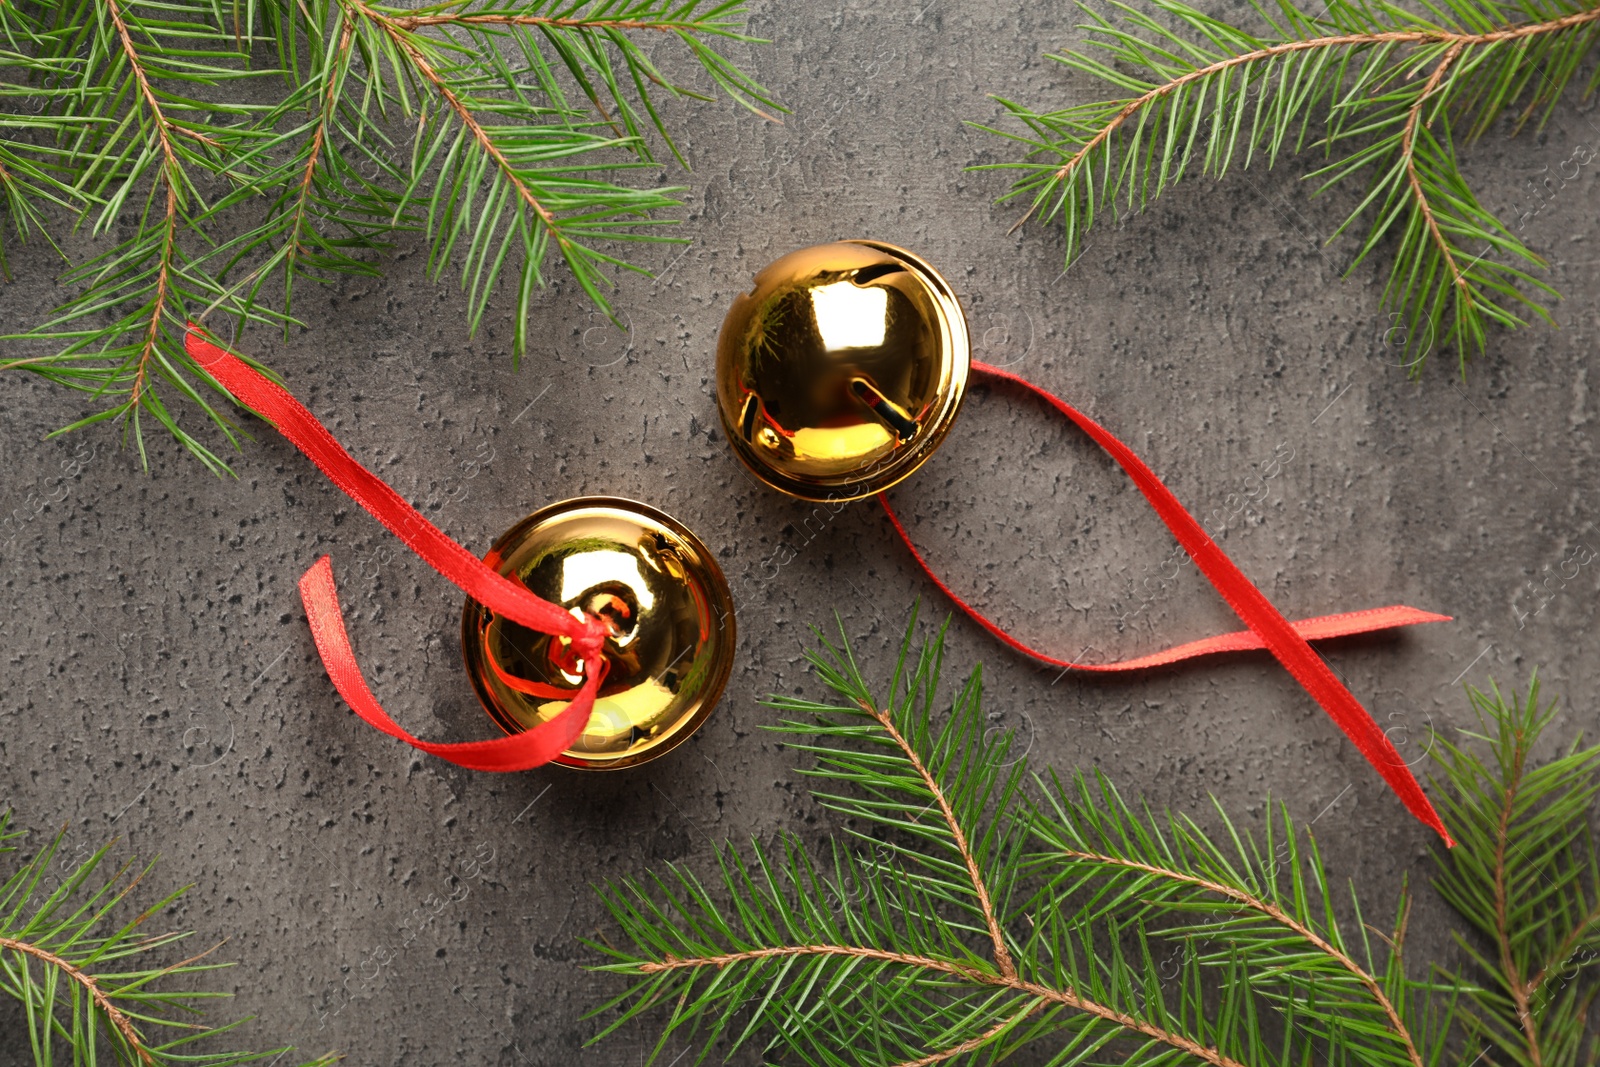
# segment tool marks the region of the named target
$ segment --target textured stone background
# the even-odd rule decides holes
[[[1405,601],[1458,621],[1325,650],[1337,670],[1418,759],[1433,729],[1449,735],[1468,720],[1460,683],[1523,685],[1534,668],[1571,705],[1560,733],[1599,726],[1592,645],[1599,567],[1552,577],[1582,545],[1595,546],[1596,403],[1589,386],[1600,287],[1600,189],[1591,167],[1527,224],[1566,300],[1554,310],[1560,326],[1498,335],[1463,385],[1446,358],[1409,382],[1387,343],[1378,265],[1342,280],[1349,244],[1322,247],[1349,196],[1312,200],[1293,167],[1180,187],[1149,213],[1100,230],[1069,271],[1048,229],[1006,234],[1017,212],[992,204],[1004,181],[966,165],[994,161],[1000,143],[961,124],[992,118],[991,93],[1041,103],[1086,98],[1095,89],[1041,57],[1075,38],[1068,4],[917,1],[757,4],[753,30],[779,43],[747,52],[752,71],[796,110],[786,125],[768,127],[726,103],[688,109],[689,250],[657,250],[655,280],[627,280],[617,299],[633,328],[624,336],[574,297],[566,283],[542,295],[532,333],[541,340],[519,373],[500,317],[467,341],[462,297],[402,249],[379,279],[314,293],[300,306],[311,328],[287,343],[267,334],[249,341],[356,453],[475,548],[545,501],[587,492],[642,498],[674,512],[717,550],[733,578],[771,574],[770,557],[794,558],[739,603],[741,646],[722,708],[690,745],[639,772],[587,777],[556,769],[500,778],[465,772],[408,751],[360,724],[335,696],[313,653],[293,586],[310,562],[332,552],[355,640],[385,704],[417,733],[448,739],[491,735],[459,666],[457,595],[268,432],[216,481],[154,434],[151,472],[104,427],[41,444],[41,434],[88,411],[79,397],[19,374],[0,380],[0,795],[30,826],[71,828],[70,852],[116,836],[119,855],[160,857],[155,885],[194,884],[167,919],[241,964],[215,980],[259,1018],[252,1040],[342,1051],[356,1064],[636,1064],[655,1036],[635,1029],[589,1051],[582,1013],[617,988],[576,940],[607,925],[588,886],[673,859],[709,871],[715,842],[826,824],[796,775],[797,760],[760,731],[770,691],[817,693],[800,657],[809,627],[838,612],[861,652],[884,669],[913,601],[946,611],[870,505],[843,511],[819,536],[800,525],[808,510],[754,485],[711,429],[714,337],[729,297],[765,262],[797,245],[856,235],[910,245],[946,272],[968,309],[980,358],[1009,366],[1082,404],[1135,446],[1195,511],[1227,516],[1226,549],[1287,614],[1306,615]],[[1209,792],[1250,822],[1270,794],[1315,826],[1336,876],[1356,879],[1373,915],[1384,915],[1404,873],[1423,884],[1412,925],[1416,960],[1452,960],[1447,915],[1423,883],[1429,838],[1292,681],[1263,656],[1236,658],[1116,681],[1057,676],[1007,652],[964,621],[951,627],[951,663],[983,665],[996,726],[1016,727],[1033,759],[1062,768],[1100,766],[1156,803],[1201,812]],[[1069,656],[1087,646],[1130,655],[1235,625],[1193,568],[1139,611],[1136,588],[1158,572],[1172,543],[1140,496],[1081,436],[1035,406],[979,389],[942,452],[894,497],[918,538],[963,593],[1023,637]],[[1600,116],[1590,105],[1561,106],[1546,132],[1472,148],[1469,174],[1486,201],[1511,219],[1531,203],[1525,184],[1600,141]],[[0,288],[6,327],[39,320],[61,295],[40,247],[14,261],[20,280]],[[15,1016],[0,1013],[0,1064],[27,1061]],[[1274,456],[1266,500],[1246,511],[1231,502]]]

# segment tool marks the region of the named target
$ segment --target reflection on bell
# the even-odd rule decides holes
[[[785,493],[808,500],[844,501],[876,493],[906,478],[933,453],[951,426],[962,398],[970,364],[970,345],[964,316],[948,284],[928,263],[903,249],[873,241],[847,241],[802,249],[780,258],[756,274],[754,290],[736,298],[723,324],[718,343],[717,398],[722,425],[738,457],[761,481]]]
[[[573,767],[608,769],[634,766],[667,752],[691,735],[713,710],[730,675],[736,638],[733,603],[724,575],[704,544],[676,520],[646,505],[616,498],[586,497],[549,505],[519,522],[497,540],[484,560],[502,574],[519,579],[535,594],[580,616],[590,614],[604,621],[612,633],[604,648],[609,668],[584,733],[555,761]],[[463,652],[469,676],[485,709],[507,733],[517,733],[560,714],[582,682],[582,668],[566,639],[538,633],[499,617],[469,598],[463,611]]]

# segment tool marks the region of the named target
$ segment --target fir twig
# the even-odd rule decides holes
[[[1167,882],[1174,888],[1186,886],[1237,905],[1242,910],[1252,912],[1283,928],[1289,935],[1300,938],[1345,971],[1366,990],[1383,1014],[1396,1041],[1403,1049],[1406,1059],[1416,1067],[1422,1067],[1422,1057],[1397,1009],[1376,976],[1365,970],[1342,948],[1325,937],[1313,926],[1305,923],[1269,900],[1261,899],[1222,882],[1193,875],[1181,870],[1141,862],[1129,858],[1063,848],[1057,855],[1061,859],[1090,866],[1138,872]],[[1403,917],[1392,942],[1394,955],[1399,956],[1404,932]]]
[[[130,865],[101,880],[97,872],[112,846],[107,845],[71,866],[61,858],[61,834],[0,883],[0,991],[21,1003],[34,1062],[47,1067],[58,1043],[70,1048],[74,1063],[94,1064],[109,1051],[118,1063],[155,1067],[178,1063],[209,1067],[228,1067],[283,1056],[287,1048],[260,1053],[212,1051],[216,1038],[240,1025],[236,1022],[213,1028],[199,1023],[199,1004],[220,994],[185,989],[186,980],[223,965],[204,963],[211,949],[170,964],[141,966],[135,961],[167,948],[190,936],[184,933],[142,934],[144,920],[177,902],[183,889],[157,901],[128,923],[115,919],[150,868],[129,878]],[[12,852],[21,833],[11,830],[11,812],[0,813],[0,854]],[[304,1067],[331,1067],[338,1056],[323,1056]]]
[[[1541,706],[1537,676],[1525,695],[1468,690],[1482,730],[1465,737],[1489,748],[1492,762],[1486,762],[1473,748],[1444,742],[1433,754],[1450,792],[1445,808],[1453,825],[1464,830],[1463,849],[1437,857],[1439,893],[1477,930],[1481,944],[1458,934],[1458,940],[1489,982],[1473,993],[1473,1037],[1496,1053],[1491,1062],[1532,1067],[1571,1067],[1593,1060],[1593,1048],[1586,1048],[1588,1008],[1600,993],[1594,967],[1600,951],[1600,862],[1589,826],[1589,809],[1600,790],[1600,747],[1583,748],[1577,738],[1555,759],[1535,765],[1532,751],[1558,712],[1555,702]]]
[[[151,1064],[155,1062],[148,1051],[142,1047],[142,1040],[128,1015],[121,1011],[93,977],[64,958],[37,946],[21,940],[0,936],[0,952],[8,951],[31,957],[59,971],[71,981],[79,985],[121,1038],[124,1046],[136,1052],[141,1062]]]
[[[1384,294],[1414,374],[1434,347],[1455,345],[1463,372],[1469,355],[1484,348],[1488,324],[1519,327],[1528,313],[1550,318],[1536,297],[1558,294],[1528,271],[1544,262],[1499,219],[1480,205],[1459,172],[1452,123],[1465,123],[1467,140],[1480,135],[1503,113],[1515,112],[1518,127],[1542,110],[1545,118],[1584,62],[1597,36],[1600,9],[1573,1],[1446,0],[1412,9],[1399,4],[1333,0],[1314,13],[1287,0],[1256,8],[1268,30],[1260,35],[1214,18],[1178,0],[1150,0],[1151,15],[1120,0],[1110,0],[1120,25],[1088,9],[1089,48],[1050,57],[1132,95],[1045,112],[1000,98],[1008,116],[1029,132],[980,126],[1026,147],[1023,159],[980,168],[1024,171],[1005,198],[1026,196],[1031,204],[1014,229],[1036,214],[1062,222],[1070,264],[1099,212],[1140,209],[1193,169],[1220,179],[1236,159],[1247,168],[1259,152],[1271,168],[1283,153],[1319,147],[1331,160],[1310,175],[1328,188],[1364,173],[1370,187],[1334,237],[1364,218],[1368,228],[1351,270],[1396,232],[1400,239]]]

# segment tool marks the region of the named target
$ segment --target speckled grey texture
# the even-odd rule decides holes
[[[282,440],[263,429],[219,481],[153,434],[150,474],[104,427],[41,444],[42,433],[90,411],[80,397],[16,373],[0,380],[0,510],[15,517],[0,547],[0,797],[34,827],[70,826],[72,849],[119,835],[118,855],[160,856],[154,884],[195,886],[166,924],[184,924],[241,966],[215,978],[252,1014],[251,1041],[346,1052],[349,1064],[636,1064],[655,1036],[636,1029],[588,1051],[582,1013],[618,988],[575,938],[608,933],[589,884],[674,860],[708,872],[716,842],[826,827],[757,700],[772,691],[818,693],[800,658],[808,627],[840,617],[864,657],[884,668],[916,597],[931,621],[948,611],[870,503],[845,509],[817,534],[809,509],[753,484],[720,440],[708,378],[721,314],[757,267],[799,244],[864,235],[910,246],[945,271],[969,312],[978,355],[1070,397],[1133,445],[1192,509],[1227,524],[1223,546],[1289,616],[1402,602],[1455,615],[1456,622],[1328,647],[1328,660],[1413,757],[1468,718],[1458,682],[1523,684],[1532,668],[1571,703],[1560,732],[1597,728],[1596,565],[1561,574],[1579,546],[1596,546],[1596,403],[1588,381],[1600,289],[1600,182],[1588,166],[1526,225],[1565,297],[1549,326],[1496,335],[1463,384],[1441,360],[1414,383],[1392,364],[1377,264],[1341,281],[1350,245],[1321,246],[1350,196],[1312,200],[1292,168],[1183,185],[1148,213],[1102,229],[1065,273],[1059,235],[1037,225],[1008,237],[1016,210],[992,205],[1003,177],[962,168],[999,159],[1000,143],[961,124],[997,115],[988,92],[1034,102],[1088,98],[1096,89],[1040,56],[1075,39],[1065,2],[758,3],[752,28],[778,43],[747,52],[754,72],[796,110],[779,128],[722,103],[686,109],[690,248],[653,251],[657,280],[626,279],[617,299],[632,333],[609,328],[562,279],[536,302],[535,350],[513,371],[503,302],[468,341],[460,293],[429,281],[414,247],[368,278],[305,297],[306,332],[248,341],[358,456],[475,550],[540,503],[585,492],[632,496],[668,509],[714,548],[740,592],[738,662],[722,707],[692,742],[644,770],[591,777],[557,769],[492,777],[419,756],[362,725],[337,698],[313,653],[294,582],[321,553],[332,553],[354,639],[379,697],[415,733],[448,740],[492,735],[459,666],[457,592],[410,556]],[[1269,793],[1315,825],[1330,866],[1384,915],[1406,871],[1422,887],[1412,924],[1416,960],[1451,959],[1445,913],[1422,879],[1429,839],[1306,695],[1265,657],[1238,656],[1115,680],[1057,676],[955,621],[949,662],[961,669],[982,660],[994,724],[1019,729],[1032,759],[1062,768],[1099,766],[1154,803],[1202,813],[1208,793],[1255,822]],[[893,497],[918,540],[962,593],[1025,639],[1064,654],[1132,655],[1237,624],[1192,567],[1166,583],[1173,542],[1129,482],[1075,430],[1015,394],[976,389],[943,450]],[[1544,133],[1472,147],[1469,173],[1487,203],[1515,220],[1534,180],[1600,141],[1600,112],[1569,101]],[[37,321],[60,296],[48,250],[36,245],[12,261],[20,279],[0,288],[3,324]],[[0,1064],[28,1060],[13,1014],[0,1013]]]

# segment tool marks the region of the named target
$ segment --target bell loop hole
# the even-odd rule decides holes
[[[893,431],[899,441],[903,443],[912,439],[919,430],[919,424],[902,408],[886,397],[869,382],[862,378],[854,378],[851,383],[852,392],[886,425]]]
[[[591,607],[590,611],[605,624],[612,637],[624,636],[633,630],[634,620],[625,603],[613,596],[607,596],[603,603]]]
[[[578,605],[583,614],[602,623],[612,639],[624,640],[632,634],[638,622],[638,609],[631,591],[624,588],[614,590],[601,587],[588,592],[582,597]]]

